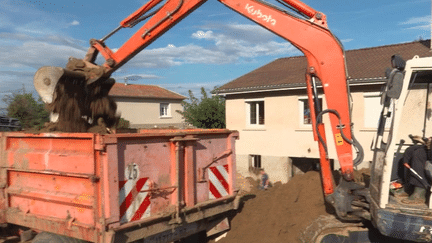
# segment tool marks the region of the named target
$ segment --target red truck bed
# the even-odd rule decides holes
[[[236,207],[235,172],[235,142],[239,133],[227,130],[143,130],[139,133],[101,135],[89,133],[46,133],[42,134],[12,133],[0,133],[1,157],[0,186],[0,222],[28,227],[37,231],[45,231],[93,242],[132,242],[137,240],[163,242],[176,240],[200,231],[208,231],[216,226],[226,225],[226,213]]]

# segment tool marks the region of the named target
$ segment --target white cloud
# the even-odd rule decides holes
[[[400,22],[399,25],[406,25],[419,24],[430,23],[431,21],[431,16],[424,16],[422,17],[412,17],[407,20],[403,22]]]
[[[68,45],[66,40],[59,38],[51,38],[53,42],[32,40],[28,41],[23,41],[19,38],[24,36],[18,34],[14,36],[18,38],[18,39],[3,45],[4,42],[1,42],[0,49],[0,91],[11,90],[20,88],[24,85],[27,92],[33,92],[35,97],[38,97],[33,85],[33,77],[37,69],[44,65],[48,65],[64,67],[70,56],[80,57],[85,55],[85,50]],[[0,101],[0,107],[4,107],[5,104]],[[0,33],[4,36],[5,36],[5,33]]]
[[[215,14],[211,14],[206,17],[212,18],[213,17],[218,17],[223,16],[230,15],[230,13],[219,13]]]
[[[4,67],[17,68],[29,67],[37,69],[44,65],[63,66],[67,63],[68,57],[72,56],[77,57],[81,57],[85,55],[85,51],[63,44],[53,44],[48,42],[34,41],[29,41],[21,44],[22,45],[17,45],[12,48],[9,46],[0,46],[0,61],[0,65]]]
[[[198,39],[207,39],[212,38],[210,37],[214,34],[213,33],[212,31],[206,31],[206,32],[199,30],[201,31],[198,31],[192,34],[192,37]]]
[[[62,30],[71,26],[75,26],[81,24],[73,16],[65,14],[53,13],[41,10],[35,6],[32,2],[29,3],[17,0],[12,1],[10,0],[0,0],[0,26],[3,27],[2,31],[7,30],[13,32],[25,33],[36,36],[41,36],[49,34],[63,34]]]
[[[143,80],[153,80],[162,79],[162,77],[156,75],[150,74],[131,74],[129,75],[119,76],[115,76],[114,74],[113,78],[118,82],[125,82],[132,83],[136,81]]]
[[[173,46],[169,46],[162,48],[146,49],[141,52],[136,56],[128,62],[127,66],[137,67],[152,68],[167,68],[167,67],[180,65],[184,63],[196,63],[217,64],[231,62],[230,57],[225,57],[222,51],[209,49],[193,44],[183,46],[177,47]]]
[[[430,30],[431,26],[431,17],[429,14],[428,16],[416,17],[409,18],[408,20],[401,22],[398,23],[398,25],[408,26],[412,26],[404,29],[411,30]]]
[[[254,44],[266,42],[271,40],[275,38],[275,34],[258,25],[242,24],[229,24],[231,25],[227,25],[224,29],[224,34],[232,38],[243,40]]]
[[[262,27],[258,25],[244,24],[218,24],[216,25],[210,25],[202,26],[202,29],[209,30],[205,32],[201,30],[193,34],[192,37],[199,39],[199,37],[205,39],[212,38],[216,31],[226,37],[231,39],[242,40],[252,43],[256,44],[266,42],[274,39],[276,35]]]
[[[9,43],[11,45],[18,46],[25,42],[34,41],[41,42],[45,42],[53,44],[59,44],[69,46],[73,48],[84,50],[88,49],[79,44],[86,44],[86,42],[72,38],[67,36],[51,34],[42,36],[36,36],[26,33],[16,33],[0,32],[0,41],[5,43]]]
[[[407,28],[404,29],[413,30],[430,30],[431,28],[432,27],[428,24],[424,25],[419,25]]]
[[[80,24],[80,22],[76,20],[74,20],[69,24],[72,26],[76,26]]]
[[[213,31],[207,31],[205,32],[200,30],[192,34],[192,38],[198,39],[209,40],[213,40],[217,39],[217,35],[216,37]]]
[[[258,26],[250,25],[231,24],[226,26],[218,26],[211,30],[199,30],[191,34],[191,38],[199,40],[196,44],[190,44],[177,47],[171,44],[164,48],[146,49],[139,53],[135,58],[131,59],[127,65],[133,67],[158,68],[165,68],[185,64],[224,64],[238,62],[249,62],[260,56],[298,55],[302,54],[287,41],[275,41],[273,34]]]
[[[67,35],[63,29],[80,24],[73,16],[49,13],[36,7],[31,3],[16,0],[0,0],[0,54],[0,91],[21,88],[24,84],[26,91],[35,92],[33,85],[33,77],[37,69],[45,65],[59,66],[64,67],[70,56],[81,57],[85,55],[87,48],[83,46],[88,42],[75,39]]]
[[[0,1],[0,11],[8,12],[0,16],[0,20],[10,24],[4,26],[0,23],[2,29],[0,33],[0,87],[6,87],[4,82],[17,80],[32,88],[32,78],[37,69],[44,65],[65,67],[69,56],[80,58],[84,57],[87,49],[87,41],[77,40],[64,33],[65,28],[81,24],[77,19],[53,14],[48,15],[44,12],[33,9],[25,19],[19,19],[19,15],[10,14],[16,9],[10,1]],[[170,44],[161,48],[145,49],[127,63],[125,71],[130,69],[130,67],[139,69],[148,68],[166,68],[186,64],[222,64],[248,62],[252,62],[261,56],[297,55],[301,53],[289,43],[279,39],[275,39],[275,35],[257,25],[245,24],[235,24],[223,25],[219,24],[214,26],[204,26],[192,33],[190,43],[177,46]],[[221,85],[224,81],[214,84],[182,84],[173,88],[168,84],[160,85],[187,96],[187,91],[190,89],[199,93],[199,89],[203,86],[210,91],[217,85]],[[121,72],[116,78],[121,83],[126,77],[130,81],[146,80],[147,81],[163,79],[165,77],[149,74],[144,71],[139,74],[130,74],[130,71]],[[118,49],[112,48],[113,52]],[[31,5],[26,8],[31,9]]]
[[[355,39],[350,38],[348,39],[342,39],[341,42],[343,43],[347,43],[352,41]]]

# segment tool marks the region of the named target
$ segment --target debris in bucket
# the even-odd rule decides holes
[[[109,91],[115,82],[114,79],[109,79],[103,83],[94,83],[89,86],[80,84],[78,80],[65,76],[58,82],[55,90],[53,102],[45,107],[51,112],[59,115],[57,121],[48,123],[40,132],[86,132],[109,133],[111,128],[117,124],[119,117],[116,113],[117,106],[114,100],[108,96]]]

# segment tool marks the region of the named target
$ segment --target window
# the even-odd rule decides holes
[[[265,124],[264,109],[264,101],[250,101],[252,102],[247,102],[248,106],[249,122],[250,125],[263,125]]]
[[[299,101],[300,120],[300,124],[303,125],[310,125],[312,124],[311,111],[309,105],[309,103],[308,98],[300,98]],[[322,109],[322,98],[319,98],[319,107],[321,111]]]
[[[160,103],[160,117],[169,117],[170,115],[170,107],[169,103]]]
[[[250,160],[252,169],[253,168],[262,168],[261,165],[261,155],[250,155]]]

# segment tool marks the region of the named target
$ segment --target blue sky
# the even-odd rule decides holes
[[[202,87],[211,90],[247,73],[278,58],[301,55],[299,51],[293,47],[289,43],[234,12],[215,0],[209,0],[185,19],[137,55],[113,75],[117,82],[124,82],[125,78],[129,78],[129,83],[142,84],[155,84],[187,96],[187,90],[197,91]],[[59,66],[64,67],[69,57],[83,58],[89,45],[88,41],[92,38],[100,39],[117,27],[122,20],[146,2],[145,0],[112,1],[90,0],[44,1],[28,1],[0,0],[0,99],[11,91],[17,91],[25,87],[26,91],[34,92],[32,78],[37,69],[43,66]],[[364,0],[360,1],[346,0],[304,0],[306,4],[326,14],[330,29],[342,42],[346,50],[415,41],[420,38],[430,39],[431,7],[431,0]],[[108,40],[107,44],[112,50],[120,47],[141,25],[137,25],[134,29],[123,29]],[[0,107],[4,107],[4,103],[0,102]]]

